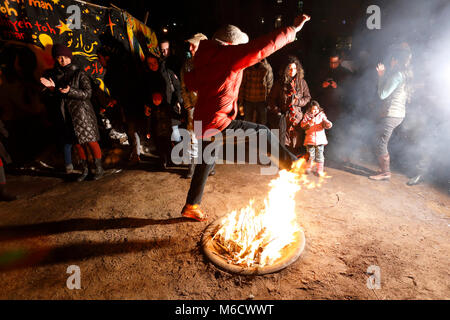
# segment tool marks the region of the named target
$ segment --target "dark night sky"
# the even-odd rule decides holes
[[[251,35],[255,35],[272,30],[276,14],[283,14],[285,26],[291,23],[296,12],[298,0],[284,0],[279,5],[276,0],[206,0],[176,1],[166,0],[162,1],[124,0],[114,0],[110,1],[98,0],[93,2],[105,5],[113,4],[128,11],[143,22],[147,10],[149,14],[148,25],[156,31],[160,31],[163,26],[168,25],[177,37],[187,37],[194,32],[202,32],[210,36],[220,25],[228,23],[235,24]],[[303,0],[304,11],[314,17],[310,24],[322,22],[323,26],[328,26],[328,32],[351,33],[351,29],[357,17],[363,16],[368,3],[378,1],[355,0],[342,0],[338,1],[328,0]],[[260,21],[262,17],[266,18],[263,26]],[[345,19],[346,25],[340,23]],[[175,21],[176,27],[172,26]]]
[[[276,17],[282,15],[282,25],[291,25],[297,12],[298,0],[282,0],[282,4],[275,0],[204,0],[178,1],[166,0],[162,1],[124,0],[96,0],[95,3],[107,6],[111,3],[129,12],[141,21],[145,19],[145,12],[149,12],[148,26],[156,32],[159,39],[166,37],[176,43],[181,43],[194,33],[201,32],[210,37],[222,24],[233,24],[238,26],[252,38],[273,30]],[[303,41],[297,42],[274,55],[271,59],[276,60],[278,55],[285,55],[287,50],[302,58],[306,58],[302,52],[307,52],[306,47],[314,46],[315,52],[325,53],[324,48],[334,45],[338,36],[351,36],[354,29],[365,27],[365,19],[362,24],[360,18],[366,15],[366,9],[369,4],[384,2],[379,0],[303,0],[303,11],[311,15],[312,19],[301,33]],[[161,29],[166,26],[170,27],[167,36],[162,34]],[[260,22],[264,17],[264,25]]]
[[[375,43],[376,47],[370,48],[375,51],[382,50],[394,41],[395,33],[407,33],[411,37],[411,21],[415,21],[420,14],[416,9],[424,6],[423,0],[303,0],[303,11],[311,15],[312,19],[299,34],[300,40],[282,49],[270,57],[270,62],[277,64],[277,56],[284,56],[288,53],[296,55],[304,62],[320,59],[326,59],[328,51],[335,46],[339,37],[353,37],[352,51],[356,52],[368,44]],[[140,20],[144,20],[146,12],[149,12],[148,26],[156,32],[160,41],[163,37],[172,40],[172,47],[179,53],[184,40],[188,38],[195,33],[201,32],[210,37],[222,25],[227,23],[237,25],[252,38],[271,31],[275,28],[274,23],[277,16],[282,15],[282,25],[291,25],[296,14],[299,0],[271,0],[202,0],[180,1],[166,0],[162,1],[126,0],[94,0],[90,2],[107,6],[111,3],[127,11]],[[383,26],[390,24],[394,21],[401,20],[394,29],[389,31],[385,28],[369,31],[366,26],[367,12],[367,7],[373,4],[380,6]],[[424,36],[432,31],[419,30],[415,36]],[[168,27],[169,31],[168,35],[163,35],[161,31],[163,27]],[[430,0],[426,3],[439,2],[444,3],[449,0]],[[401,12],[394,8],[403,8]],[[260,22],[264,17],[264,25]],[[379,52],[373,52],[376,56]]]

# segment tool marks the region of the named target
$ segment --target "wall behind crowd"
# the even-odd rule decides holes
[[[51,49],[54,43],[64,44],[73,51],[73,62],[88,74],[99,91],[107,93],[103,80],[106,70],[97,59],[97,50],[102,47],[114,48],[113,53],[123,58],[127,57],[127,62],[143,60],[143,51],[157,51],[157,40],[154,32],[124,10],[95,5],[81,1],[71,1],[67,0],[31,2],[26,1],[22,3],[0,0],[0,6],[9,10],[0,10],[0,117],[5,123],[11,134],[7,142],[9,149],[17,162],[25,162],[33,159],[48,142],[53,141],[46,116],[46,111],[41,99],[41,88],[39,79],[44,70],[53,67],[54,61],[51,55]],[[80,26],[75,19],[72,24],[69,18],[75,11],[67,9],[74,5],[80,12]]]

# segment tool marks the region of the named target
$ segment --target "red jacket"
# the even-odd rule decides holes
[[[194,70],[185,74],[185,82],[188,90],[198,92],[198,99],[194,113],[194,121],[202,121],[202,132],[196,132],[197,137],[207,138],[216,134],[213,129],[220,131],[224,130],[237,115],[237,99],[244,69],[255,64],[294,40],[296,33],[294,27],[287,27],[260,37],[246,44],[236,45],[223,45],[213,40],[202,40],[194,57]]]

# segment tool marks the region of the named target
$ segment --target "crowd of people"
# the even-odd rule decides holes
[[[171,153],[174,145],[182,142],[181,128],[187,129],[190,137],[186,178],[192,178],[182,216],[202,221],[208,216],[199,208],[208,176],[215,174],[215,162],[195,161],[211,141],[211,129],[224,133],[228,130],[253,129],[257,132],[265,132],[270,143],[276,138],[280,147],[279,167],[289,169],[292,163],[305,153],[308,159],[306,172],[322,175],[324,171],[325,147],[330,139],[332,149],[351,149],[343,131],[348,124],[345,119],[354,109],[350,100],[352,70],[344,67],[338,52],[329,54],[329,66],[308,79],[315,79],[308,85],[303,67],[298,57],[290,55],[286,57],[279,71],[275,76],[267,57],[293,41],[310,17],[304,14],[296,18],[292,26],[279,29],[252,40],[236,26],[228,25],[221,28],[209,39],[199,32],[185,41],[190,50],[181,64],[171,53],[170,41],[164,39],[159,42],[159,55],[145,51],[144,67],[131,63],[123,63],[114,51],[105,46],[97,49],[98,60],[106,70],[104,82],[110,93],[99,108],[93,103],[99,90],[89,77],[74,63],[71,49],[56,43],[51,51],[56,65],[41,76],[42,96],[68,174],[73,172],[72,152],[76,151],[81,172],[76,180],[82,182],[90,175],[89,162],[91,158],[94,167],[92,179],[101,179],[105,173],[102,164],[102,151],[100,147],[99,117],[109,117],[114,128],[125,132],[132,147],[129,159],[131,166],[141,162],[142,138],[155,143],[161,169],[171,166]],[[404,120],[406,103],[411,95],[410,85],[412,74],[410,70],[411,52],[407,46],[400,46],[390,52],[390,64],[388,70],[382,63],[377,66],[378,83],[373,85],[379,99],[375,149],[380,168],[379,173],[369,177],[374,180],[390,180],[390,159],[387,146],[393,131]],[[12,200],[16,198],[6,192],[3,165],[0,159],[0,200]],[[11,160],[0,143],[0,155],[8,164]],[[194,132],[194,120],[203,123],[201,132]],[[275,136],[270,129],[279,129],[279,136]],[[240,105],[245,113],[242,118],[239,113]],[[343,153],[333,153],[336,159]],[[124,80],[125,75],[134,81]],[[7,137],[5,130],[1,130],[2,135]]]

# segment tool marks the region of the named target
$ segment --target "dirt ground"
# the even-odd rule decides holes
[[[450,299],[450,243],[449,239],[450,197],[445,191],[426,184],[410,187],[406,186],[407,177],[394,173],[391,183],[370,181],[364,176],[362,167],[326,168],[331,178],[319,189],[300,191],[296,197],[298,219],[306,234],[306,247],[299,259],[281,272],[262,276],[241,276],[227,273],[217,268],[205,258],[199,245],[202,234],[208,224],[183,219],[180,214],[190,182],[181,178],[182,168],[159,172],[143,165],[135,169],[109,175],[100,181],[64,182],[62,178],[35,176],[8,176],[11,190],[21,194],[21,199],[10,203],[0,203],[0,299],[373,299]],[[251,198],[260,201],[267,195],[269,182],[275,176],[261,176],[257,165],[219,165],[215,176],[209,178],[202,205],[210,216],[210,222],[233,210],[246,206]],[[81,271],[81,290],[69,290],[66,286],[69,265],[78,265]],[[381,289],[367,289],[367,268],[372,265],[380,267]]]

